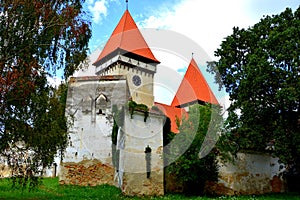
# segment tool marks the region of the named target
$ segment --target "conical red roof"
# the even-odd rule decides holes
[[[94,65],[96,65],[99,63],[106,57],[113,53],[119,52],[124,53],[131,53],[136,56],[141,57],[145,60],[145,62],[152,63],[150,62],[156,63],[160,63],[154,56],[138,28],[131,15],[128,10],[126,10],[113,32],[102,51]]]
[[[204,77],[194,59],[192,59],[182,81],[172,102],[171,106],[175,106],[186,105],[190,103],[200,102],[205,103],[203,102],[214,104],[218,104],[218,102],[212,91],[206,81]]]

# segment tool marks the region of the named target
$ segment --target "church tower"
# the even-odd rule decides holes
[[[153,88],[153,83],[154,75],[156,72],[156,67],[160,62],[156,59],[139,30],[128,9],[126,9],[118,24],[97,59],[93,64],[96,68],[96,74],[101,76],[106,75],[122,75],[126,77],[131,97],[133,101],[147,105],[148,107],[152,107],[154,103]]]
[[[186,108],[190,105],[197,104],[203,104],[208,103],[217,105],[218,104],[219,104],[217,99],[208,84],[205,78],[201,72],[194,58],[192,58],[183,79],[171,104],[172,107],[185,108]]]

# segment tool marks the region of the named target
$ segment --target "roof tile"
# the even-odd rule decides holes
[[[137,26],[128,10],[126,10],[113,32],[102,51],[99,56],[94,65],[98,65],[105,57],[114,52],[119,50],[122,51],[129,52],[142,57],[151,62],[156,63],[160,63],[155,57],[149,47]]]
[[[177,107],[198,101],[203,102],[214,104],[218,104],[218,102],[214,94],[210,88],[199,68],[194,59],[192,59],[182,81],[172,102],[171,106],[177,106]]]

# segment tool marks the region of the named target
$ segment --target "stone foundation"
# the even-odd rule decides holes
[[[9,165],[1,164],[0,165],[0,176],[1,178],[6,177],[10,177],[12,173],[11,169],[7,166]]]
[[[127,112],[125,115],[125,122],[119,138],[123,138],[125,139],[119,141],[121,149],[120,150],[120,163],[119,167],[120,171],[124,172],[123,177],[122,191],[125,195],[134,196],[159,196],[164,195],[164,175],[162,154],[163,152],[163,144],[162,131],[164,117],[156,114],[150,113],[146,121],[144,119],[144,113],[136,111],[132,117]],[[150,172],[150,178],[147,178],[147,172]]]
[[[234,164],[230,163],[225,163],[219,162],[219,182],[207,182],[206,187],[206,192],[218,195],[241,195],[262,194],[274,192],[285,192],[285,185],[283,180],[279,177],[280,171],[280,165],[278,162],[278,158],[274,158],[268,155],[264,155],[243,153],[238,153]]]
[[[114,171],[113,167],[102,163],[98,160],[94,159],[95,160],[84,160],[78,163],[61,163],[61,170],[59,178],[59,183],[62,184],[80,185],[83,186],[94,186],[104,184],[115,185],[113,180],[114,178]]]
[[[164,189],[163,184],[164,186],[163,179],[163,173],[161,172],[151,172],[151,176],[150,178],[146,178],[146,173],[124,173],[123,180],[123,186],[122,190],[125,195],[134,196],[159,196],[164,195]]]

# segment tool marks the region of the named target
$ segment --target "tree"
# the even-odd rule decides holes
[[[166,159],[172,160],[181,152],[183,154],[167,167],[167,173],[174,174],[178,182],[178,183],[183,185],[183,192],[187,194],[203,194],[206,181],[217,181],[218,175],[218,171],[216,157],[216,149],[214,148],[205,156],[201,158],[199,156],[200,151],[203,149],[203,145],[209,147],[211,141],[213,146],[216,138],[214,138],[218,133],[214,131],[221,128],[222,118],[220,114],[220,109],[218,106],[210,105],[199,105],[197,104],[189,107],[189,114],[188,118],[182,120],[182,122],[179,128],[179,132],[171,141],[169,146],[165,146],[164,149]],[[213,134],[209,131],[215,132]]]
[[[300,56],[300,7],[293,13],[289,7],[283,12],[277,15],[263,17],[258,23],[246,29],[241,29],[234,26],[232,35],[225,38],[220,47],[214,53],[220,60],[209,64],[209,71],[215,74],[215,79],[221,88],[224,86],[229,95],[232,102],[228,110],[229,115],[227,121],[227,127],[230,132],[228,137],[239,145],[240,149],[270,153],[275,156],[279,157],[281,161],[290,166],[298,161],[298,173],[300,170],[299,166],[300,144]]]
[[[53,90],[47,82],[47,77],[53,75],[57,70],[62,69],[66,78],[74,72],[87,54],[89,37],[91,37],[90,22],[85,18],[85,14],[82,10],[82,5],[83,1],[77,0],[57,0],[51,1],[29,0],[7,0],[1,1],[0,12],[0,125],[0,150],[2,157],[6,158],[7,163],[17,163],[15,159],[26,158],[26,162],[29,163],[26,169],[34,173],[38,172],[40,168],[48,166],[52,163],[54,154],[66,145],[66,122],[64,118],[65,89],[61,86],[58,91]]]

